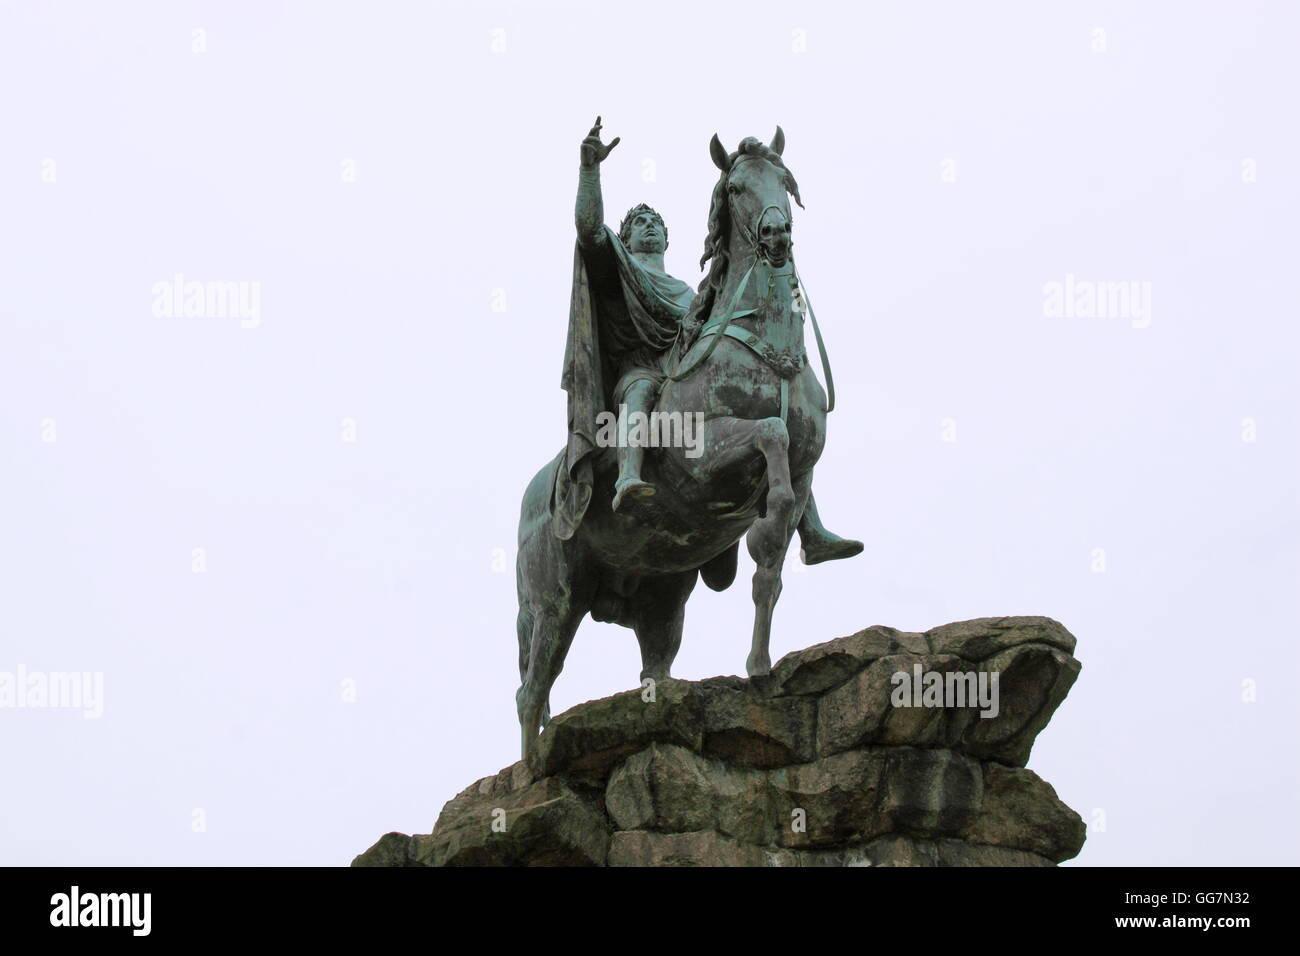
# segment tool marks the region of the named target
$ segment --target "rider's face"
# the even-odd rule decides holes
[[[666,248],[666,242],[664,228],[658,217],[648,213],[641,213],[635,217],[631,224],[628,247],[631,252],[663,253]]]

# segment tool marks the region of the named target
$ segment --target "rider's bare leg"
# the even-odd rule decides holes
[[[625,497],[641,498],[655,495],[655,485],[642,480],[640,473],[644,457],[644,447],[640,445],[630,446],[619,445],[617,452],[620,471],[615,487],[615,494],[612,505],[614,511],[618,511]],[[656,394],[655,384],[643,378],[629,386],[622,401],[621,415],[629,416],[637,412],[647,416],[653,411]],[[620,434],[627,434],[626,422],[620,422]]]
[[[841,559],[855,556],[863,550],[863,542],[843,538],[827,530],[820,520],[811,490],[798,527],[801,548],[800,555],[804,564],[813,565],[829,560]]]

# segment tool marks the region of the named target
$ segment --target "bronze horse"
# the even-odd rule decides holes
[[[729,154],[714,135],[709,154],[721,173],[712,195],[704,259],[713,263],[681,327],[673,367],[658,397],[656,412],[704,413],[703,453],[693,458],[681,447],[648,448],[643,475],[659,489],[654,499],[616,513],[610,508],[617,465],[613,448],[603,448],[593,461],[592,496],[577,531],[565,540],[552,531],[552,498],[566,459],[562,452],[531,480],[522,501],[517,564],[520,686],[516,698],[525,756],[549,714],[548,698],[580,622],[587,615],[633,628],[641,648],[641,679],[667,679],[682,636],[685,604],[700,576],[714,591],[728,588],[736,576],[739,539],[743,536],[757,566],[752,582],[755,616],[746,672],[752,677],[770,672],[769,637],[786,552],[809,497],[814,467],[822,453],[833,388],[818,334],[830,400],[808,364],[803,325],[806,290],[799,289],[792,255],[790,194],[801,207],[796,181],[783,162],[784,135],[779,127],[770,145],[748,136]]]

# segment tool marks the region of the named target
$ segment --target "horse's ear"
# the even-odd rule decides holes
[[[770,147],[773,151],[779,155],[783,153],[785,142],[785,136],[781,127],[777,125],[775,134],[771,142]]]
[[[716,132],[710,142],[710,154],[713,161],[718,168],[723,172],[728,172],[730,165],[727,152],[721,143]]]

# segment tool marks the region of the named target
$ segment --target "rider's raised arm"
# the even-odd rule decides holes
[[[589,168],[580,168],[577,196],[575,206],[575,221],[578,241],[583,247],[594,248],[606,242],[604,223],[603,201],[601,190],[599,166],[595,165]]]
[[[579,243],[588,248],[594,248],[606,243],[603,204],[600,181],[600,164],[619,141],[618,136],[606,146],[600,139],[601,120],[598,115],[596,122],[580,146],[580,166],[579,183],[575,208],[575,221]]]

